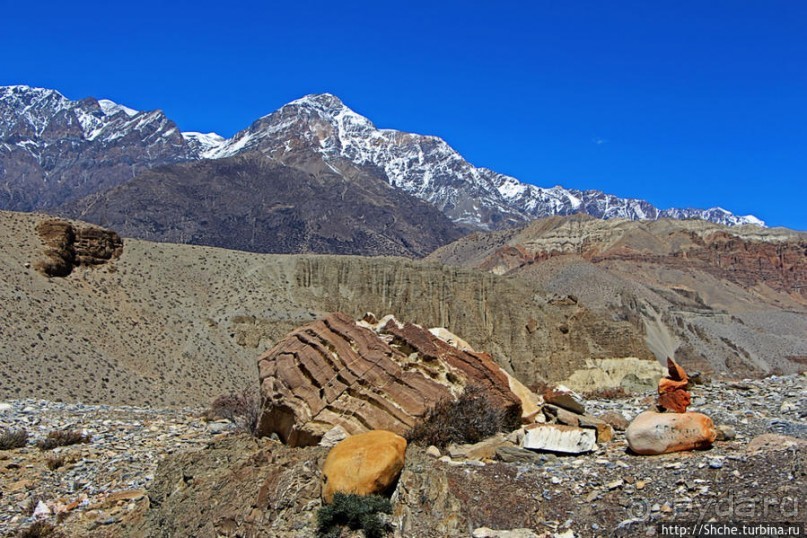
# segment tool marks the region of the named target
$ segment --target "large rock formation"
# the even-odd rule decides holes
[[[460,395],[466,385],[474,384],[483,387],[491,402],[512,416],[521,414],[521,401],[510,391],[508,378],[487,354],[460,350],[435,337],[427,330],[410,323],[399,324],[394,318],[386,318],[376,325],[360,325],[344,314],[336,313],[295,330],[260,358],[258,362],[264,406],[258,429],[262,435],[277,434],[291,446],[315,445],[333,426],[339,426],[352,435],[374,429],[384,429],[400,434],[407,432],[438,401]]]
[[[41,221],[36,228],[39,235],[45,245],[45,259],[37,261],[35,265],[36,269],[48,276],[68,276],[76,266],[89,266],[103,264],[114,258],[119,257],[123,249],[123,241],[116,232],[93,226],[75,225],[66,221],[55,219]]]

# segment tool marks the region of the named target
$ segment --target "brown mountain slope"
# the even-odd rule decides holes
[[[125,184],[70,204],[62,209],[63,214],[112,228],[125,236],[158,241],[196,244],[267,253],[315,253],[420,257],[461,236],[463,232],[437,209],[389,185],[370,170],[358,169],[350,163],[340,163],[340,168],[327,164],[318,155],[300,155],[291,166],[257,154],[249,154],[230,158],[172,165],[151,169]]]
[[[637,329],[627,320],[614,320],[568,301],[552,301],[533,283],[486,273],[397,258],[306,255],[264,255],[198,246],[167,244],[125,239],[121,258],[95,268],[77,267],[67,278],[47,278],[32,268],[45,251],[35,229],[38,222],[49,216],[0,212],[0,242],[5,249],[0,261],[0,363],[0,399],[26,397],[134,404],[180,405],[206,403],[223,392],[257,382],[256,358],[289,330],[327,312],[342,311],[356,318],[368,310],[428,326],[445,326],[494,358],[528,384],[542,379],[563,380],[592,357],[652,357]]]
[[[490,234],[476,233],[438,250],[427,259],[457,266],[481,268],[496,274],[528,279],[548,292],[577,295],[581,304],[601,314],[629,320],[643,333],[647,344],[657,356],[675,355],[689,368],[745,375],[804,370],[807,359],[807,235],[787,230],[752,227],[729,228],[701,221],[661,221],[648,222],[602,221],[583,216],[546,218],[519,229]]]

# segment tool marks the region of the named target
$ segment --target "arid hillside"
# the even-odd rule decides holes
[[[629,321],[643,334],[647,345],[657,357],[674,356],[689,368],[738,376],[803,371],[807,364],[807,235],[795,231],[749,226],[730,228],[706,222],[661,220],[652,222],[604,221],[585,216],[541,219],[521,228],[488,234],[476,233],[436,251],[426,259],[460,267],[476,268],[520,280],[526,280],[551,294],[572,294],[590,311]]]
[[[0,399],[25,398],[146,405],[205,404],[219,394],[257,382],[256,358],[289,330],[328,312],[341,311],[356,318],[368,310],[427,326],[445,326],[477,348],[491,353],[495,360],[527,384],[548,380],[564,380],[593,359],[632,357],[654,359],[640,332],[629,319],[593,310],[574,300],[545,290],[530,279],[501,277],[487,272],[397,258],[302,255],[264,255],[197,246],[167,244],[125,239],[121,255],[101,265],[76,267],[67,277],[46,277],[35,269],[48,249],[38,235],[37,224],[52,217],[0,211],[0,239],[5,249],[0,261],[0,361],[4,374],[0,380]]]

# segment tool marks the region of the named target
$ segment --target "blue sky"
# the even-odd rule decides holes
[[[472,162],[538,185],[595,188],[621,196],[643,198],[660,207],[722,207],[740,214],[753,213],[769,223],[807,231],[807,2],[768,0],[653,1],[383,2],[215,2],[199,1],[71,2],[0,0],[4,45],[0,57],[0,84],[25,84],[55,88],[71,98],[104,97],[141,110],[160,108],[184,130],[215,131],[228,136],[287,102],[308,93],[331,91],[378,126],[440,136]]]

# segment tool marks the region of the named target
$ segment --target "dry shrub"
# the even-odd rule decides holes
[[[0,435],[0,450],[10,450],[24,447],[27,443],[28,438],[28,434],[27,430],[23,428],[24,429],[10,430],[4,430]]]
[[[46,465],[50,471],[54,471],[62,466],[66,463],[66,459],[64,455],[53,455],[55,456],[50,456],[46,458]]]
[[[76,430],[64,430],[60,431],[53,431],[49,432],[45,439],[38,441],[35,445],[41,450],[51,450],[57,447],[91,442],[91,436],[88,434],[84,434]]]
[[[504,410],[493,405],[487,397],[483,388],[475,385],[469,385],[457,400],[444,399],[437,403],[428,413],[425,420],[416,425],[407,435],[408,442],[424,445],[434,445],[442,449],[450,444],[476,443],[502,431],[512,431],[520,426],[520,417],[508,415]]]
[[[621,385],[616,387],[606,387],[595,389],[584,394],[584,399],[599,400],[605,400],[622,399],[630,397],[630,394]]]
[[[247,388],[239,392],[234,392],[222,395],[216,398],[211,405],[210,409],[206,413],[206,417],[211,420],[224,419],[228,420],[236,425],[237,429],[254,435],[255,434],[261,410],[260,399],[255,389]]]
[[[65,536],[55,528],[51,523],[44,521],[36,521],[26,528],[21,530],[18,534],[18,538],[62,538]]]

